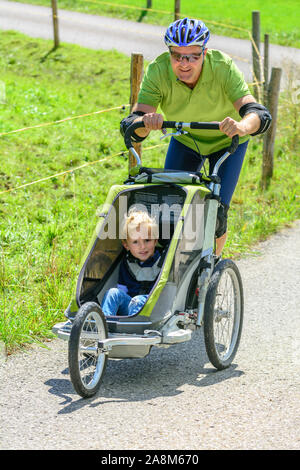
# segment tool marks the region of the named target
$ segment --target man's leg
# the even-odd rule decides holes
[[[219,175],[221,179],[221,190],[220,192],[221,204],[218,211],[218,220],[216,234],[216,256],[220,256],[221,254],[227,239],[227,216],[231,200],[238,181],[248,144],[248,140],[247,142],[240,144],[235,152],[227,158],[220,168]],[[217,159],[210,159],[210,172],[215,164]]]
[[[164,168],[169,169],[187,171],[199,171],[203,163],[203,158],[196,152],[178,141],[172,137],[169,145],[166,157]]]
[[[222,252],[226,242],[227,238],[227,230],[222,236],[216,239],[216,248],[215,253],[217,257],[221,256]]]
[[[216,249],[215,253],[217,257],[221,256],[222,252],[223,249],[227,239],[227,218],[229,207],[222,203],[221,202],[218,209],[217,218],[217,222],[215,235],[216,237]]]
[[[227,214],[232,196],[236,187],[249,141],[240,144],[235,152],[227,158],[220,168],[219,175],[221,179],[221,189],[220,196],[223,207],[220,207],[218,212],[219,228],[216,232],[216,255],[220,256],[226,242],[227,236]],[[165,162],[165,169],[187,170],[194,171],[200,171],[203,164],[203,159],[198,153],[182,144],[172,137],[168,150]],[[220,154],[212,155],[209,159],[209,169],[211,174],[217,160],[220,158]]]

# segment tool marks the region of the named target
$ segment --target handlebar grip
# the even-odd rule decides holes
[[[231,144],[227,151],[231,154],[233,154],[236,150],[239,144],[239,137],[240,136],[237,135],[233,136]]]
[[[199,129],[216,130],[220,130],[218,122],[214,123],[206,122],[192,122],[190,128],[193,129]]]
[[[128,149],[130,149],[132,146],[132,142],[131,140],[133,132],[138,128],[142,128],[145,127],[144,122],[142,121],[138,121],[138,122],[131,124],[127,129],[124,136],[124,141],[127,148]]]
[[[175,128],[176,126],[176,121],[163,121],[162,128]]]

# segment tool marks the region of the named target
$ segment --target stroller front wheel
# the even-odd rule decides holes
[[[99,389],[106,366],[107,360],[107,354],[98,351],[98,342],[108,337],[106,320],[99,305],[94,302],[87,302],[81,307],[76,316],[70,333],[68,357],[69,363],[69,370],[72,383],[77,393],[84,398],[88,398],[96,394]]]
[[[237,351],[239,344],[242,330],[244,306],[243,289],[241,277],[237,265],[232,261],[227,259],[221,261],[216,265],[211,278],[206,296],[204,318],[204,335],[207,354],[211,363],[219,370],[224,369],[230,365]]]

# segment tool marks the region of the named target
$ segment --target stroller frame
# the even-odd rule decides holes
[[[73,299],[65,313],[71,323],[55,325],[53,329],[58,337],[69,342],[69,365],[72,383],[77,393],[84,397],[90,397],[98,391],[108,358],[141,358],[147,356],[153,346],[166,348],[171,345],[191,340],[192,332],[204,324],[206,347],[209,358],[215,367],[222,369],[230,365],[237,350],[241,334],[243,314],[243,295],[242,282],[236,265],[230,260],[222,260],[215,265],[214,247],[220,189],[219,166],[236,150],[239,136],[235,136],[230,147],[217,162],[212,174],[208,178],[199,173],[181,172],[142,168],[140,159],[132,144],[131,138],[135,129],[143,126],[143,121],[130,126],[125,135],[125,143],[130,152],[135,156],[137,164],[131,171],[128,180],[122,185],[113,186],[110,190],[103,210],[99,215],[101,219],[92,241],[86,251]],[[92,264],[93,255],[113,213],[112,207],[120,207],[120,196],[124,195],[129,200],[140,192],[143,196],[159,194],[160,188],[166,189],[173,197],[185,195],[184,204],[174,223],[174,232],[169,242],[164,248],[165,256],[161,271],[145,305],[138,314],[130,317],[104,317],[100,306],[101,296],[111,285],[113,275],[104,277],[95,291],[95,283],[90,290],[82,287],[87,283],[85,276]],[[187,251],[179,250],[178,246],[184,247],[182,234],[187,220],[194,215],[192,205],[195,200],[201,203],[202,215],[201,223],[202,231],[200,239],[198,231],[195,249]],[[234,311],[232,316],[229,308],[216,308],[217,288],[224,271],[231,279],[233,294]],[[219,352],[214,334],[214,322],[223,322],[233,316],[233,325],[225,355]],[[164,121],[163,127],[176,128],[176,135],[184,132],[182,128],[219,129],[218,123],[179,123]],[[176,250],[186,256],[187,263],[175,263],[174,259]],[[178,283],[170,282],[170,274],[171,270]],[[117,271],[118,264],[115,260],[112,273]],[[212,282],[213,274],[217,277],[216,286]],[[83,371],[91,368],[92,372]],[[210,302],[208,307],[207,296]]]

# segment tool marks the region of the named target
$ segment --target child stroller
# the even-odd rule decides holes
[[[219,371],[229,366],[236,354],[241,335],[244,309],[242,280],[237,266],[231,259],[216,260],[214,253],[215,235],[219,202],[220,180],[218,176],[219,167],[235,150],[238,144],[238,135],[233,138],[231,146],[219,159],[212,174],[208,177],[200,173],[155,169],[142,167],[140,159],[132,144],[131,137],[134,129],[144,126],[143,122],[131,124],[125,135],[125,144],[138,163],[130,172],[128,179],[124,184],[111,186],[93,237],[86,251],[72,301],[65,313],[69,321],[54,326],[53,330],[60,339],[68,340],[70,377],[76,392],[83,397],[90,397],[97,393],[109,358],[141,358],[147,356],[153,346],[166,348],[172,345],[190,340],[193,332],[203,325],[206,350],[210,361]],[[124,216],[132,206],[144,208],[159,222],[159,246],[162,253],[161,270],[143,308],[136,315],[104,317],[100,305],[106,290],[117,285],[119,265],[124,254],[119,232]],[[187,128],[220,130],[218,123],[186,123],[165,121],[162,127],[176,129],[177,136]]]

